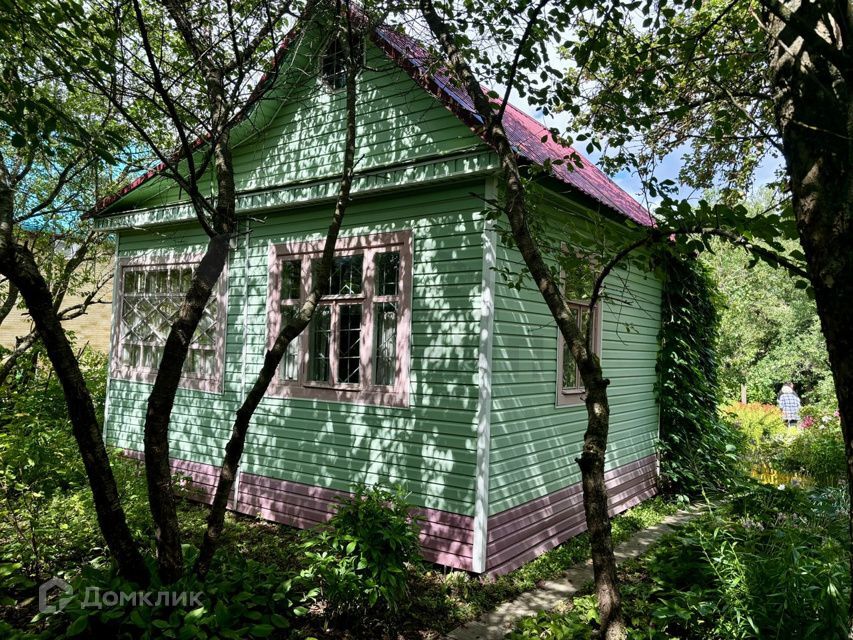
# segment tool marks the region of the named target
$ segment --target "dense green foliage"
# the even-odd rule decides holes
[[[410,565],[419,561],[419,528],[410,514],[411,507],[400,490],[392,491],[380,486],[370,487],[358,486],[352,497],[342,501],[327,526],[307,533],[303,548],[308,566],[302,575],[317,583],[328,612],[332,617],[351,619],[376,609],[395,614],[408,602],[408,574]]]
[[[662,482],[667,489],[678,494],[694,494],[709,486],[720,488],[736,473],[738,433],[718,417],[716,400],[717,386],[717,362],[715,347],[718,319],[712,282],[706,268],[694,260],[685,260],[663,254],[661,260],[664,279],[662,324],[660,334],[660,349],[657,362],[658,385],[657,390],[660,407],[661,439],[660,445]]]
[[[837,413],[828,413],[816,407],[804,407],[801,412],[802,419],[799,425],[790,427],[782,420],[780,410],[775,405],[734,403],[721,410],[722,419],[743,436],[739,450],[743,473],[749,473],[765,482],[776,484],[790,482],[802,482],[823,487],[836,487],[844,483],[846,476],[846,460],[842,435]]]
[[[220,556],[203,585],[189,576],[170,590],[202,592],[203,609],[197,605],[141,607],[129,603],[97,609],[82,606],[87,588],[118,591],[123,585],[110,563],[95,521],[90,497],[55,378],[39,368],[31,377],[21,376],[4,392],[0,458],[6,483],[0,523],[2,538],[0,633],[5,637],[59,637],[79,631],[74,637],[210,637],[215,633],[222,637],[287,637],[292,631],[317,637],[346,632],[353,637],[377,638],[394,629],[416,634],[426,630],[442,634],[545,580],[558,578],[566,569],[590,556],[587,534],[572,539],[517,570],[493,581],[481,581],[463,572],[438,572],[417,562],[417,533],[402,496],[381,488],[360,488],[355,499],[344,502],[327,528],[300,534],[289,528],[229,514]],[[153,539],[142,468],[135,462],[113,454],[113,465],[133,532],[142,540]],[[674,505],[655,498],[613,519],[613,536],[617,543],[674,512]],[[34,597],[37,585],[54,574],[71,582],[76,594],[61,613],[30,622],[36,613]],[[206,508],[181,499],[178,513],[186,539],[197,544],[205,528]],[[103,357],[85,354],[86,375],[99,403],[103,402],[105,370]],[[187,562],[191,562],[196,550],[187,546]],[[38,489],[29,496],[23,489],[30,486]]]
[[[728,506],[716,508],[667,539],[646,556],[622,570],[625,607],[630,639],[658,639],[724,640],[756,638],[807,639],[846,638],[846,510],[846,496],[838,489],[808,493],[800,489],[783,489],[749,484]],[[593,596],[580,596],[571,603],[567,611],[541,615],[522,621],[510,638],[514,640],[570,640],[595,637],[597,615]]]
[[[803,412],[800,430],[787,447],[781,463],[784,470],[794,473],[800,473],[810,478],[818,485],[830,487],[842,485],[846,479],[847,462],[844,450],[844,443],[837,414],[815,413],[807,407]]]
[[[104,553],[91,495],[76,442],[72,436],[61,387],[56,378],[44,367],[22,367],[0,394],[0,516],[0,538],[4,561],[14,561],[21,573],[31,580],[40,580],[61,573],[76,562]],[[111,454],[117,483],[134,530],[140,536],[149,534],[145,482],[138,464]],[[84,349],[81,359],[87,378],[93,382],[91,389],[97,403],[103,404],[106,357]]]
[[[787,447],[797,432],[797,427],[790,427],[783,421],[780,409],[775,405],[755,403],[743,404],[736,402],[721,409],[720,419],[729,425],[733,431],[741,435],[739,450],[740,471],[745,474],[752,472],[760,475],[767,480],[772,480],[769,474],[782,469],[781,462]]]
[[[784,382],[793,381],[804,402],[828,407],[835,405],[835,393],[824,340],[813,301],[787,273],[760,262],[755,264],[743,250],[722,242],[711,243],[713,251],[702,253],[701,261],[710,268],[719,290],[719,335],[718,348],[720,398],[725,404],[741,399],[741,385],[746,385],[747,397],[750,402],[775,403],[778,389]],[[757,201],[750,206],[751,211],[762,207],[761,203]],[[793,248],[796,242],[787,242]]]
[[[723,414],[745,436],[747,447],[758,447],[763,440],[771,439],[787,435],[787,426],[782,419],[781,413],[778,407],[770,404],[752,403],[745,404],[733,403],[721,409]]]
[[[141,600],[114,604],[111,594],[139,594],[134,586],[122,580],[111,567],[87,566],[71,583],[75,593],[60,615],[49,616],[45,637],[56,638],[84,637],[89,638],[137,638],[144,640],[164,637],[193,639],[222,638],[237,640],[278,636],[291,627],[293,618],[308,612],[301,604],[310,593],[288,571],[236,554],[227,554],[203,583],[190,572],[178,582],[165,586],[153,583],[145,593],[150,593],[147,603]],[[158,602],[158,591],[186,595],[176,603],[171,599]],[[86,598],[98,601],[92,594],[95,589],[104,605],[103,609],[86,604]],[[188,562],[194,560],[196,551],[186,547]],[[149,565],[154,574],[156,564],[153,557],[148,557]]]

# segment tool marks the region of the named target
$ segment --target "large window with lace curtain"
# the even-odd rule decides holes
[[[327,287],[329,293],[322,298],[307,329],[290,344],[280,364],[271,388],[271,394],[358,403],[403,406],[408,405],[408,386],[411,283],[411,233],[405,231],[339,239]],[[312,286],[323,247],[323,241],[273,245],[270,256],[269,325],[268,344],[272,344],[282,326],[298,312]]]
[[[180,309],[190,285],[197,262],[194,258],[145,258],[120,261],[116,290],[118,295],[117,323],[113,337],[112,377],[148,382],[154,382],[167,337]],[[205,308],[201,319],[192,339],[183,368],[181,386],[208,391],[220,390],[222,380],[225,312],[224,304],[225,274],[223,273]]]

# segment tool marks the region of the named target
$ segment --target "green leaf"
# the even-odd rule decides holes
[[[89,617],[85,614],[75,619],[72,623],[68,628],[66,632],[66,636],[75,636],[80,634],[88,627]]]
[[[206,610],[206,606],[202,606],[188,612],[184,617],[185,623],[192,623],[196,622],[201,619],[204,614]]]

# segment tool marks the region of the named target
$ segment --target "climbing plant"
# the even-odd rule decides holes
[[[706,488],[723,488],[737,473],[738,434],[719,418],[717,408],[717,359],[715,350],[719,319],[716,303],[716,289],[707,267],[694,259],[662,253],[659,259],[663,277],[662,326],[659,336],[661,346],[656,367],[658,379],[657,390],[660,407],[660,438],[661,482],[666,491],[683,496],[695,495]]]

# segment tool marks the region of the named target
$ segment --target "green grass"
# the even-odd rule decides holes
[[[413,621],[419,621],[422,628],[443,633],[471,620],[526,591],[533,589],[541,582],[558,578],[575,565],[590,558],[589,536],[584,533],[571,539],[516,570],[494,579],[472,577],[467,573],[455,571],[448,572],[430,571],[413,576],[414,606],[412,611]],[[612,519],[613,542],[617,545],[639,530],[655,525],[678,510],[678,506],[659,497],[641,504]]]
[[[721,504],[660,540],[645,556],[620,564],[619,573],[629,640],[732,640],[758,638],[827,640],[846,637],[849,580],[847,564],[847,497],[842,488],[805,491],[799,488],[778,489],[748,482]],[[597,637],[597,617],[592,589],[584,589],[558,610],[523,619],[517,625],[509,640],[580,640]]]

